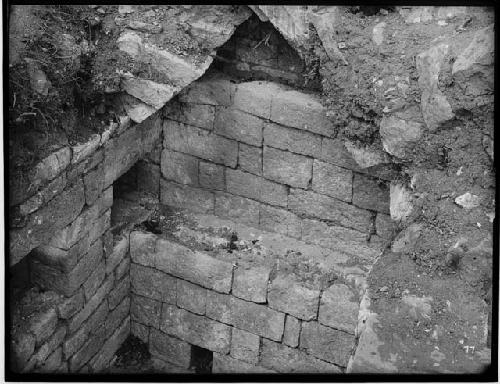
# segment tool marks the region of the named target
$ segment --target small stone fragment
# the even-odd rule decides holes
[[[468,192],[464,194],[460,196],[459,196],[455,199],[455,203],[460,206],[466,209],[472,209],[478,207],[480,204],[480,199],[479,197]]]

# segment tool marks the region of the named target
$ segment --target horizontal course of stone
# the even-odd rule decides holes
[[[20,308],[20,313],[12,318],[12,368],[18,372],[80,373],[101,371],[107,368],[116,351],[130,333],[130,263],[128,234],[113,235],[111,231],[111,207],[113,203],[113,182],[130,168],[142,157],[146,160],[138,163],[139,168],[147,162],[159,161],[159,152],[153,149],[159,141],[162,126],[157,114],[139,125],[132,126],[126,125],[119,129],[99,147],[99,141],[86,143],[78,150],[69,151],[71,163],[54,171],[45,173],[47,177],[63,180],[60,191],[53,190],[54,197],[45,204],[43,199],[39,208],[34,205],[27,209],[30,220],[25,227],[11,232],[11,265],[15,263],[27,253],[31,251],[28,257],[31,283],[45,291],[41,294],[31,294],[36,304],[39,300],[44,305],[38,306],[29,304],[30,290],[20,302],[15,304],[13,310]],[[50,302],[43,303],[44,294],[54,296]],[[42,194],[55,183],[52,181],[36,195]],[[141,177],[151,179],[146,172],[142,172]],[[31,204],[32,197],[22,208]]]
[[[193,249],[151,233],[135,231],[130,234],[131,270],[131,332],[148,344],[152,355],[188,372],[192,344],[214,352],[213,373],[263,373],[267,372],[298,373],[342,372],[347,365],[350,354],[354,346],[359,304],[358,296],[350,285],[339,282],[323,287],[301,281],[299,272],[289,273],[283,269],[286,262],[276,269],[277,258],[260,261],[247,254],[242,261],[237,251],[230,253],[222,249],[218,255]],[[176,236],[182,238],[190,232],[179,232]]]
[[[360,168],[339,139],[334,138],[334,130],[317,96],[294,91],[280,84],[258,81],[234,84],[219,75],[194,83],[180,94],[179,101],[167,105],[163,127],[163,149],[161,155],[160,199],[162,203],[203,213],[210,213],[335,249],[373,259],[380,253],[385,240],[391,237],[393,228],[389,215],[389,188],[387,184],[387,172],[374,168]]]

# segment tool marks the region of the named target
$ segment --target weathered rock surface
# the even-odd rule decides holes
[[[406,121],[393,116],[386,117],[384,116],[380,124],[380,133],[384,150],[390,154],[401,158],[405,158],[409,145],[417,141],[421,136],[423,132],[423,128],[420,123],[412,121]]]
[[[168,28],[162,27],[162,10],[170,6],[161,6],[158,12],[153,13],[155,20],[147,23],[129,18],[144,14],[150,11],[138,9],[133,10],[121,8],[121,17],[118,21],[120,25],[124,25],[128,27],[121,33],[117,40],[118,49],[128,55],[138,66],[149,65],[158,74],[154,80],[135,77],[128,73],[122,75],[121,89],[136,99],[126,98],[122,100],[128,115],[136,122],[141,122],[164,105],[169,100],[182,89],[201,76],[208,68],[212,61],[211,51],[227,41],[236,27],[250,16],[251,12],[247,7],[219,6],[212,7],[196,6],[188,10],[180,8],[181,14],[174,18],[169,18]],[[179,22],[189,31],[189,39],[201,49],[196,53],[184,51],[182,44],[175,46],[171,45],[163,46],[157,43],[153,36],[162,35],[166,40],[174,38],[173,33],[176,29]]]

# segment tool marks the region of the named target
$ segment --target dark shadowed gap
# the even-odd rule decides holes
[[[212,373],[213,352],[198,346],[192,345],[191,348],[191,357],[190,368],[194,369],[195,373],[205,374],[208,373]]]

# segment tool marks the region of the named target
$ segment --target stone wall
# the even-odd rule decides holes
[[[54,161],[41,162],[39,182],[48,184],[33,196],[20,204],[19,210],[28,214],[24,227],[11,231],[11,265],[27,256],[33,288],[23,293],[19,299],[11,303],[13,310],[11,321],[12,351],[11,367],[18,372],[96,372],[106,368],[118,347],[130,333],[129,258],[128,233],[116,233],[111,226],[111,208],[113,204],[113,182],[149,152],[154,153],[153,148],[160,138],[161,125],[158,113],[139,125],[131,126],[125,122],[120,126],[113,126],[90,142],[70,148],[65,148],[52,155],[59,166],[53,168]]]
[[[391,238],[393,227],[389,214],[389,189],[387,181],[392,177],[394,171],[383,165],[367,168],[361,168],[341,141],[337,140],[323,108],[316,96],[299,92],[278,84],[258,81],[235,84],[221,77],[213,77],[195,83],[182,93],[177,101],[168,104],[163,125],[163,149],[161,157],[160,199],[162,203],[203,213],[210,213],[266,230],[283,234],[327,247],[372,258],[379,254],[386,239]]]
[[[275,81],[299,87],[306,85],[310,87],[319,85],[317,79],[308,78],[306,82],[304,76],[305,65],[304,61],[274,27],[271,23],[261,22],[256,15],[253,15],[238,27],[232,37],[222,46],[218,49],[213,66],[220,71],[233,76],[241,80],[258,80]]]
[[[135,164],[136,183],[139,189],[158,197],[161,203],[202,213],[209,213],[372,261],[381,253],[393,230],[389,217],[389,192],[386,181],[392,171],[383,167],[360,168],[342,143],[335,138],[322,106],[314,95],[297,92],[276,83],[249,82],[236,85],[220,75],[213,74],[188,88],[160,114],[156,114],[139,125],[114,125],[85,144],[63,148],[39,166],[38,192],[16,206],[18,228],[11,230],[11,265],[29,255],[31,282],[37,287],[26,292],[13,319],[13,366],[19,372],[98,372],[106,368],[113,355],[131,331],[147,342],[152,353],[181,371],[188,369],[190,344],[214,351],[214,372],[338,372],[344,369],[354,344],[356,302],[351,309],[353,321],[347,327],[330,322],[339,300],[350,303],[351,291],[340,284],[329,288],[307,287],[287,278],[269,278],[271,267],[263,271],[233,271],[232,264],[201,254],[189,260],[187,249],[162,262],[150,254],[132,263],[132,286],[129,275],[129,238],[127,233],[118,234],[111,226],[111,207],[113,203],[113,183]],[[176,248],[173,242],[164,248]]]
[[[159,188],[150,177],[151,189],[159,192],[161,203],[203,214],[211,214],[330,249],[340,253],[372,262],[380,255],[395,230],[389,216],[389,189],[387,183],[393,170],[383,166],[361,168],[343,144],[335,138],[334,132],[316,96],[295,91],[278,84],[258,81],[235,84],[220,75],[211,75],[189,87],[165,108],[160,166]],[[150,233],[133,232],[130,239],[131,259],[131,331],[149,345],[150,353],[175,371],[188,372],[192,344],[213,352],[213,372],[343,372],[354,348],[360,293],[343,283],[323,286],[309,285],[292,275],[277,273],[277,260],[266,261],[259,267],[246,266],[166,240]],[[143,174],[158,175],[158,165],[151,161],[142,163]]]
[[[355,329],[357,324],[358,298],[348,285],[336,283],[324,289],[299,280],[296,274],[288,274],[275,265],[276,260],[247,264],[224,251],[218,255],[194,250],[175,242],[150,233],[135,231],[130,234],[131,272],[131,332],[149,345],[149,350],[154,358],[164,361],[171,371],[189,373],[192,344],[213,352],[213,373],[338,373],[344,371],[355,344]]]

